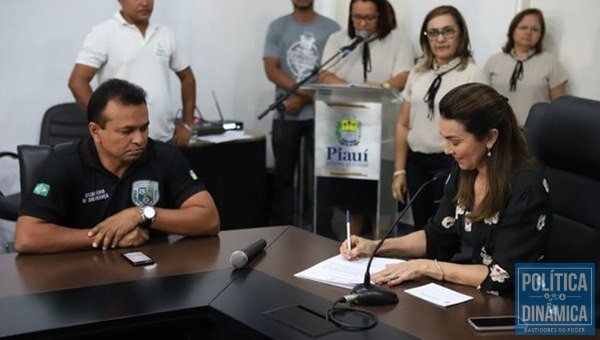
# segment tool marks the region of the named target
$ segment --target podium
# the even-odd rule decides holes
[[[385,231],[395,218],[397,211],[397,202],[392,198],[391,187],[393,178],[395,149],[395,126],[401,103],[398,93],[391,90],[359,85],[333,85],[313,84],[302,88],[312,92],[315,99],[315,132],[313,228],[315,233],[331,237],[335,237],[332,231],[341,221],[345,224],[346,210],[356,221],[357,217],[364,221],[363,225],[371,225],[370,229],[363,229],[361,233],[375,238],[379,237],[381,231]],[[346,234],[337,237],[344,239]]]

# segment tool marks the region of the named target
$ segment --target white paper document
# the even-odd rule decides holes
[[[444,287],[434,283],[430,283],[425,285],[405,290],[406,293],[443,307],[446,307],[464,302],[471,300],[473,297],[466,295]]]
[[[228,130],[221,134],[210,135],[198,136],[194,137],[196,140],[213,143],[222,143],[239,140],[246,139],[250,139],[254,137],[248,134],[243,130]]]
[[[356,285],[364,282],[364,275],[369,258],[364,258],[352,261],[348,260],[341,255],[336,255],[294,275],[296,277],[307,279],[335,286],[352,289]],[[386,264],[404,262],[404,260],[389,258],[375,257],[371,265],[370,273],[374,273],[383,270]]]

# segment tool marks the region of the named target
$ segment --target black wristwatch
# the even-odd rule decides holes
[[[155,219],[156,215],[156,210],[151,206],[145,206],[141,208],[140,213],[141,217],[139,225],[142,227],[147,228],[151,226]]]

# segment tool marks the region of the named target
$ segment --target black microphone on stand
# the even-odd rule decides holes
[[[348,45],[343,47],[327,60],[323,63],[313,69],[310,74],[297,83],[284,94],[277,97],[276,101],[272,103],[269,107],[258,116],[259,120],[264,118],[268,113],[274,110],[284,111],[285,109],[284,101],[297,91],[299,88],[311,79],[319,74],[323,68],[331,62],[337,59],[336,63],[343,59],[363,41],[368,37],[368,32],[364,30],[360,30],[354,40]],[[337,58],[340,56],[341,54],[341,58]]]
[[[358,31],[355,38],[349,45],[342,47],[340,51],[342,52],[342,58],[344,58],[362,42],[366,40],[368,36],[368,32],[365,30],[362,30]]]
[[[352,289],[351,294],[344,297],[345,301],[355,304],[369,306],[394,304],[398,302],[398,298],[395,292],[377,285],[372,284],[370,278],[370,270],[371,264],[375,255],[382,245],[384,240],[388,238],[392,230],[399,224],[401,219],[424,188],[430,184],[442,178],[446,178],[448,175],[448,171],[443,171],[436,174],[434,177],[422,184],[416,192],[407,203],[394,222],[377,244],[370,257],[365,272],[363,283],[357,285]]]

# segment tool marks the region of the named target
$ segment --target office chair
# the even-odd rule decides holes
[[[79,107],[76,103],[62,103],[50,107],[44,114],[41,126],[40,139],[40,144],[49,145],[55,145],[76,140],[86,136],[89,134],[87,126],[87,116]],[[21,200],[21,194],[17,193],[5,196],[0,191],[0,219],[16,221]],[[21,160],[21,156],[11,152],[1,152],[0,157],[8,156],[14,158],[18,157],[20,166],[26,165],[31,162],[28,155]],[[26,170],[20,169],[21,179],[21,189],[28,186],[23,186],[23,181],[29,179],[29,166]],[[29,147],[22,148],[25,152],[29,152]]]
[[[0,198],[0,218],[6,220],[15,221],[17,220],[21,202],[21,193],[32,190],[34,184],[33,179],[36,172],[40,170],[40,165],[52,151],[54,147],[47,145],[19,145],[17,148],[18,153],[8,153],[12,157],[17,157],[18,154],[20,178],[20,185],[21,189],[19,193],[6,196],[2,195]],[[3,247],[2,251],[12,251],[11,242],[8,238],[2,241]],[[0,157],[6,153],[0,153]]]
[[[37,172],[41,170],[40,166],[51,153],[55,149],[49,145],[20,145],[17,147],[19,158],[20,182],[21,192],[27,192],[33,189],[34,184],[33,181]]]
[[[20,193],[16,193],[8,195],[6,195],[0,190],[0,219],[15,221],[17,217],[18,211],[20,204]],[[0,152],[0,159],[5,157],[15,159],[19,158],[17,154],[13,152]]]
[[[571,96],[563,96],[548,104],[536,104],[531,109],[525,126],[525,130],[531,152],[545,168],[545,175],[550,185],[550,196],[554,219],[550,235],[549,246],[546,256],[548,261],[561,262],[594,262],[600,245],[597,243],[600,226],[598,196],[600,192],[600,102]]]
[[[41,170],[40,165],[52,151],[53,147],[49,145],[20,145],[16,147],[19,160],[19,173],[21,181],[21,191],[15,194],[3,197],[0,201],[0,207],[4,204],[3,200],[8,197],[10,205],[6,204],[6,208],[9,209],[6,214],[1,218],[13,221],[16,221],[19,216],[19,209],[21,205],[21,193],[29,191],[33,189],[33,179],[36,172]],[[3,250],[8,252],[13,251],[12,246],[12,240],[8,239],[3,240]]]
[[[88,135],[88,126],[87,116],[76,103],[62,103],[50,107],[45,113],[42,122],[40,137],[40,144],[54,145],[75,140]]]
[[[531,152],[545,168],[544,172],[550,187],[550,199],[554,218],[550,230],[549,241],[545,255],[546,262],[575,262],[596,263],[596,282],[600,277],[600,198],[600,102],[571,96],[562,96],[550,103],[535,104],[531,109],[525,127],[525,132]],[[600,286],[596,283],[596,313],[600,308],[600,297],[598,293]]]

